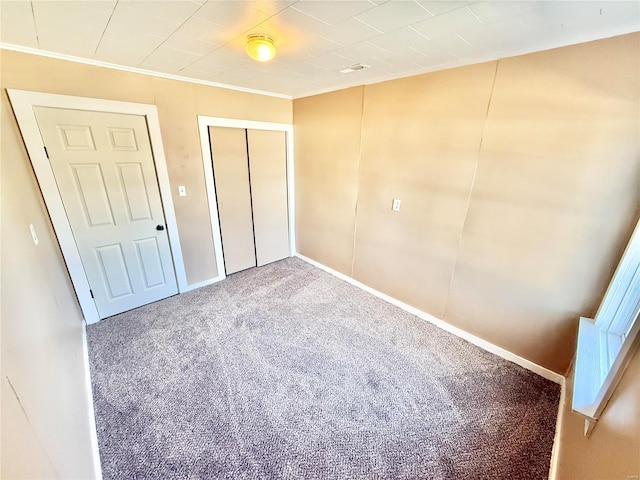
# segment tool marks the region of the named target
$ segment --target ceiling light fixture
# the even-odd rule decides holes
[[[253,34],[248,36],[247,40],[246,51],[249,56],[253,59],[262,62],[268,61],[275,57],[276,53],[276,49],[271,38],[269,36],[262,34]]]
[[[365,69],[370,68],[370,66],[365,64],[359,63],[340,69],[340,73],[350,73],[361,70]]]

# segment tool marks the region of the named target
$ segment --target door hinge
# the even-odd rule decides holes
[[[92,298],[94,298],[94,295],[91,289],[90,288],[90,293]]]
[[[46,157],[49,159],[49,155],[47,149],[46,145],[45,147],[44,145],[44,149]]]

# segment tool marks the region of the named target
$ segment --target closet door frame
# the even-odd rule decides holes
[[[294,162],[293,125],[289,124],[256,121],[218,117],[202,116],[198,115],[198,125],[200,136],[203,164],[212,232],[217,268],[219,275],[217,279],[222,279],[226,277],[225,271],[221,232],[219,221],[213,169],[213,160],[209,135],[209,127],[221,127],[258,130],[279,131],[286,132],[286,156],[288,217],[289,239],[289,255],[293,256],[295,252],[295,231]]]

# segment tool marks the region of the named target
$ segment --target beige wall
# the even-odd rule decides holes
[[[358,196],[358,168],[360,156],[360,131],[362,112],[363,86],[302,99],[294,101],[294,137],[296,220],[296,247],[299,252],[306,252],[316,260],[345,274],[351,274],[356,205]]]
[[[1,331],[2,403],[1,478],[56,478],[51,474],[76,478],[91,478],[93,473],[88,407],[85,391],[85,371],[82,346],[82,316],[29,163],[25,158],[20,136],[3,93],[0,107],[2,135],[1,150],[1,249],[0,253],[1,277]],[[34,224],[40,243],[35,247],[29,231],[29,224]]]
[[[556,372],[565,373],[573,354],[578,317],[593,315],[638,217],[640,200],[640,34],[633,34],[599,41],[372,85],[294,101],[297,236],[299,252],[450,323]],[[402,199],[401,212],[391,212],[392,198]]]
[[[640,154],[638,145],[639,35],[633,35],[298,100],[294,104],[298,251],[558,372],[564,371],[572,354],[577,315],[593,313],[637,218],[640,199]],[[292,102],[15,53],[2,51],[1,155],[2,409],[2,476],[9,478],[54,476],[91,478],[92,468],[81,343],[81,315],[48,217],[3,89],[11,88],[157,104],[172,187],[186,185],[190,196],[174,198],[188,280],[191,284],[211,277],[215,271],[196,119],[196,114],[290,123]],[[628,439],[628,411],[637,411],[638,369],[637,353],[609,410],[613,413],[594,431],[594,451],[605,449],[610,438]],[[583,450],[567,446],[561,451],[560,472],[579,458]],[[392,197],[404,200],[398,215],[390,212]],[[27,226],[33,223],[41,240],[34,246]],[[565,436],[580,445],[575,432]]]
[[[217,276],[207,200],[197,119],[197,115],[202,115],[284,123],[292,123],[292,106],[290,100],[257,95],[102,68],[3,50],[1,54],[2,68],[2,88],[7,88],[153,104],[157,106],[163,142],[173,197],[188,284],[194,284]],[[186,185],[188,195],[182,198],[177,195],[177,185]]]
[[[82,345],[82,316],[33,172],[6,96],[5,88],[10,88],[153,104],[157,104],[172,190],[176,193],[177,185],[187,185],[188,196],[174,199],[188,282],[193,283],[208,279],[216,274],[196,115],[204,115],[292,123],[291,101],[139,75],[1,50],[1,98],[0,107],[1,147],[1,292],[2,442],[0,476],[4,478],[92,478],[94,466],[90,448],[91,434],[84,380],[85,374]],[[33,224],[40,240],[38,247],[31,240],[28,224]]]
[[[636,347],[636,352],[590,437],[586,438],[583,434],[584,422],[583,418],[571,412],[571,400],[573,389],[572,372],[567,378],[566,398],[561,410],[561,427],[556,448],[558,448],[558,459],[556,476],[557,480],[626,480],[640,477],[640,351]]]

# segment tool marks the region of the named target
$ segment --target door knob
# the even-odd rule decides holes
[[[166,228],[162,225],[157,225],[156,228],[157,231],[162,231]]]

